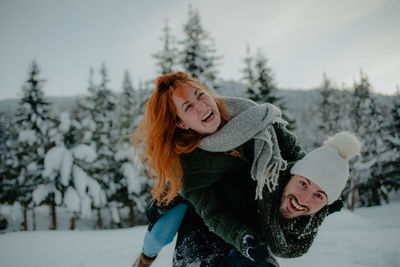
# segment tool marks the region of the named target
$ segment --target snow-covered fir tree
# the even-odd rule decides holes
[[[261,49],[258,49],[255,57],[250,56],[250,50],[251,49],[247,48],[247,54],[244,60],[245,66],[243,73],[244,73],[243,80],[246,81],[247,85],[246,97],[258,103],[271,103],[279,107],[282,111],[282,115],[285,120],[289,123],[287,127],[291,130],[294,130],[295,121],[285,112],[286,110],[285,106],[281,98],[277,96],[277,91],[278,89],[273,78],[272,69],[267,65],[268,61]]]
[[[42,174],[44,161],[44,157],[48,143],[45,137],[49,127],[49,104],[44,98],[42,87],[44,80],[39,78],[40,71],[38,66],[35,61],[30,65],[29,76],[23,88],[23,96],[20,103],[16,117],[16,129],[18,138],[15,144],[12,140],[10,144],[10,149],[13,149],[15,154],[12,156],[14,161],[10,170],[11,174],[6,178],[11,180],[15,188],[13,202],[18,202],[23,207],[24,217],[24,229],[27,230],[27,209],[32,207],[32,192],[39,184],[43,182]]]
[[[338,132],[342,130],[349,130],[352,128],[345,128],[348,127],[348,123],[346,123],[348,119],[349,110],[347,109],[349,100],[349,92],[344,90],[340,91],[325,74],[323,74],[323,80],[322,87],[320,91],[320,100],[318,104],[318,115],[314,118],[318,120],[318,131],[316,131],[314,135],[316,147],[322,144],[323,141],[326,140],[327,136],[331,136]]]
[[[377,104],[372,92],[372,87],[366,74],[360,71],[360,81],[354,84],[354,94],[352,100],[352,109],[350,114],[353,130],[361,139],[363,145],[361,157],[356,158],[351,166],[351,173],[345,195],[347,203],[350,209],[354,209],[357,201],[361,206],[381,205],[381,200],[387,192],[387,183],[379,174],[382,170],[384,159],[384,153],[387,149],[384,142],[386,134],[382,124],[385,119],[385,115]]]
[[[88,175],[84,170],[89,168],[96,158],[96,151],[88,145],[76,143],[71,143],[71,135],[77,127],[78,122],[71,119],[67,112],[63,112],[60,116],[55,127],[51,129],[50,137],[54,140],[55,146],[50,149],[46,154],[45,159],[45,167],[43,176],[48,182],[39,186],[33,193],[33,199],[35,204],[39,205],[47,200],[49,195],[53,194],[57,197],[54,204],[65,208],[70,215],[70,229],[75,230],[76,220],[80,218],[90,218],[92,214],[91,209],[92,203],[100,202],[105,200],[105,195],[99,183]],[[53,220],[56,220],[55,212],[52,214]]]
[[[34,183],[27,187],[24,183],[24,176],[19,174],[24,170],[20,160],[24,157],[25,151],[18,140],[19,134],[17,128],[16,117],[8,117],[2,116],[0,136],[2,140],[1,146],[0,177],[0,203],[5,204],[12,205],[13,207],[12,219],[14,224],[18,225],[21,224],[22,228],[18,227],[12,230],[28,230],[28,221],[27,214],[28,208],[33,208],[32,204],[28,203],[29,207],[25,208],[21,205],[20,200],[29,201],[23,196],[27,193],[28,197],[37,185]],[[36,227],[34,218],[32,218],[33,226],[34,231]]]
[[[122,93],[119,95],[118,104],[116,108],[116,124],[119,131],[117,138],[128,137],[134,130],[139,122],[142,110],[141,109],[143,105],[142,101],[143,101],[141,94],[142,90],[134,88],[129,74],[127,71],[124,74],[122,89]]]
[[[163,47],[161,51],[153,55],[156,61],[157,72],[161,75],[171,73],[177,70],[178,58],[179,53],[176,45],[176,41],[174,37],[170,33],[171,30],[168,24],[168,20],[165,20],[165,25],[163,29],[163,36],[159,39],[162,41]]]
[[[17,140],[17,133],[14,122],[9,116],[2,112],[0,115],[0,204],[13,204],[15,195],[14,192],[16,189],[14,184],[15,182],[14,180],[18,175],[17,171],[14,167],[18,160],[16,156]]]
[[[255,57],[253,58],[248,54],[245,59],[246,66],[245,70],[245,74],[244,78],[249,85],[249,89],[251,89],[247,91],[248,98],[256,102],[261,103],[278,103],[280,99],[276,94],[277,88],[273,79],[272,72],[271,68],[267,66],[267,59],[262,51],[258,49]]]
[[[245,82],[246,86],[246,96],[250,99],[256,99],[258,100],[257,92],[258,90],[256,84],[257,83],[256,76],[254,68],[254,59],[250,51],[250,47],[248,44],[246,47],[246,55],[243,61],[244,61],[245,66],[242,70],[243,75],[242,80]]]
[[[197,79],[206,86],[209,90],[217,90],[216,79],[217,81],[217,73],[216,65],[219,58],[216,54],[216,51],[214,42],[203,28],[200,21],[200,16],[197,10],[193,9],[190,5],[188,15],[188,19],[184,26],[184,34],[185,36],[181,43],[183,46],[181,53],[182,54],[181,63],[184,71],[191,76]]]
[[[111,207],[113,222],[118,226],[122,225],[119,213],[120,207],[129,207],[129,225],[132,226],[135,224],[135,210],[139,209],[142,212],[144,212],[145,203],[149,196],[149,190],[147,182],[149,180],[141,174],[142,169],[138,166],[134,166],[138,161],[133,161],[133,156],[134,150],[131,144],[130,136],[137,126],[142,115],[143,99],[142,94],[144,90],[138,89],[134,89],[130,78],[128,72],[125,72],[123,84],[123,90],[117,105],[116,126],[117,131],[114,134],[113,139],[118,145],[118,150],[115,155],[115,160],[118,166],[116,170],[117,172],[114,176],[115,191],[108,199],[113,202]]]
[[[385,150],[380,153],[381,168],[376,172],[377,180],[381,181],[384,185],[383,192],[381,192],[381,196],[387,203],[389,200],[389,192],[397,192],[400,187],[400,90],[398,89],[396,94],[392,97],[391,106],[389,111],[389,115],[385,117],[382,124],[383,130],[385,134],[384,139],[384,146]]]
[[[92,163],[88,172],[89,176],[96,180],[101,186],[106,195],[109,196],[115,191],[114,176],[117,166],[114,157],[116,150],[116,143],[112,143],[112,137],[116,130],[114,126],[115,119],[116,98],[114,94],[108,87],[109,80],[107,70],[105,64],[102,64],[100,71],[101,82],[98,84],[93,83],[93,71],[91,71],[88,90],[89,94],[78,104],[79,108],[79,120],[82,124],[81,135],[83,138],[82,140],[96,151],[96,160]],[[102,220],[101,209],[106,207],[107,202],[105,198],[92,203],[97,210],[98,218],[98,228],[102,228],[103,223]]]

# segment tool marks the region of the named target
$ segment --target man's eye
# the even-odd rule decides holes
[[[317,194],[318,199],[323,200],[323,196],[321,194]]]

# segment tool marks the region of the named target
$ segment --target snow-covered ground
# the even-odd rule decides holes
[[[46,231],[26,232],[10,232],[0,235],[0,267],[109,267],[130,266],[140,251],[146,229],[146,225],[129,229],[115,230]],[[335,267],[370,267],[400,266],[400,201],[396,200],[386,206],[358,209],[353,213],[347,210],[329,216],[322,226],[318,235],[309,253],[301,258],[291,259],[279,259],[281,266],[310,267],[314,266]],[[174,243],[163,249],[153,266],[158,267],[170,267]]]

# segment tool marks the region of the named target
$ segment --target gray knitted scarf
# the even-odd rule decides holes
[[[220,97],[219,99],[224,103],[228,114],[232,119],[219,130],[213,134],[202,139],[199,148],[212,152],[224,152],[229,151],[243,144],[252,138],[254,139],[254,160],[251,169],[251,177],[257,181],[256,195],[254,199],[263,199],[262,192],[265,184],[270,192],[274,191],[278,183],[279,172],[287,168],[287,162],[281,157],[276,135],[272,124],[276,122],[287,124],[281,117],[281,110],[272,104],[266,103],[260,105],[250,100],[233,97]]]

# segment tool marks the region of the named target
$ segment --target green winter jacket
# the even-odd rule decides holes
[[[192,152],[181,156],[181,162],[184,173],[183,177],[182,196],[190,202],[195,207],[196,211],[203,219],[206,225],[226,242],[233,245],[240,251],[240,244],[242,237],[246,234],[252,234],[259,235],[264,232],[271,250],[276,256],[285,257],[296,257],[304,253],[304,248],[299,253],[297,246],[303,248],[304,244],[298,244],[295,242],[307,240],[310,244],[306,244],[307,250],[311,245],[319,224],[309,224],[303,225],[295,220],[285,220],[280,216],[279,209],[280,198],[282,193],[281,189],[286,185],[290,177],[287,171],[281,173],[284,177],[280,178],[278,189],[271,193],[264,191],[263,198],[277,206],[270,205],[263,200],[260,204],[261,209],[259,212],[259,203],[255,199],[256,180],[251,180],[250,173],[253,157],[253,141],[250,140],[237,148],[240,158],[233,153],[204,151],[198,148]],[[275,123],[274,127],[283,159],[291,162],[301,159],[305,154],[296,142],[296,138],[283,125]],[[302,231],[298,232],[293,230],[292,223],[302,228],[306,227],[313,237],[296,239],[297,234],[302,235],[309,232]],[[271,223],[267,228],[264,223]],[[317,228],[310,230],[309,226]],[[268,217],[275,217],[269,221]],[[287,244],[292,241],[296,244]],[[275,229],[272,234],[271,229]]]

